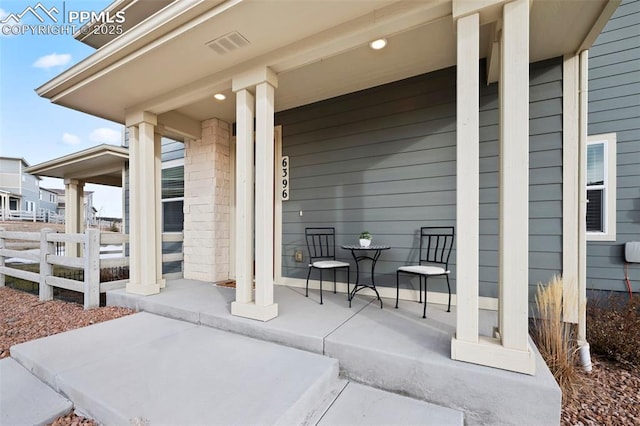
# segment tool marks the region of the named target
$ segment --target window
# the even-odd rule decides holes
[[[163,217],[163,232],[179,232],[183,231],[184,216],[183,212],[184,200],[184,159],[177,159],[179,160],[168,161],[163,164],[162,175],[162,195]]]
[[[167,199],[184,198],[184,166],[176,166],[178,167],[162,168],[162,199]]]
[[[589,136],[587,144],[587,161],[586,182],[587,200],[586,217],[587,239],[594,241],[615,241],[616,236],[616,133],[606,134]]]

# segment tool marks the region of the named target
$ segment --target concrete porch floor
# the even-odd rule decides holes
[[[275,286],[275,300],[279,307],[279,316],[271,321],[263,322],[232,316],[229,307],[235,296],[235,290],[206,282],[181,279],[168,282],[159,295],[137,296],[118,289],[107,293],[107,303],[207,326],[323,355],[337,360],[342,378],[464,412],[465,424],[560,424],[561,392],[543,360],[536,351],[536,375],[531,376],[450,360],[450,342],[455,330],[455,306],[449,314],[444,305],[428,305],[426,319],[421,319],[422,305],[401,300],[399,309],[394,309],[394,300],[384,299],[384,309],[363,291],[356,296],[350,310],[345,294],[324,292],[324,304],[320,306],[318,291],[310,290],[310,298],[304,297],[304,289],[280,286]],[[496,312],[480,311],[481,334],[489,335],[497,322]]]

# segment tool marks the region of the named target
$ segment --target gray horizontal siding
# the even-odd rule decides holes
[[[455,67],[278,113],[275,122],[283,126],[283,154],[290,157],[290,199],[283,203],[283,276],[306,278],[307,264],[293,261],[293,251],[302,249],[307,257],[304,227],[331,226],[336,227],[337,245],[356,242],[359,231],[368,230],[374,235],[374,242],[388,244],[393,248],[383,253],[376,267],[376,284],[383,286],[395,286],[395,272],[398,267],[414,261],[417,244],[416,233],[421,226],[455,225],[456,200]],[[532,65],[530,79],[530,211],[530,285],[547,280],[561,269],[562,125],[562,73],[560,59]],[[497,297],[498,250],[498,98],[497,85],[481,87],[480,136],[480,214],[480,291],[482,296]],[[429,290],[446,291],[446,282],[435,279]],[[338,249],[338,258],[351,261],[350,252]],[[455,287],[455,246],[452,255],[452,282]],[[457,236],[457,244],[464,243],[464,236]],[[353,270],[351,282],[356,278]]]
[[[616,242],[587,242],[587,285],[589,289],[626,291],[624,276],[624,243],[630,241],[640,241],[640,23],[640,0],[624,0],[618,8],[590,50],[589,71],[589,134],[617,133],[617,181]],[[640,264],[629,265],[629,277],[635,291],[640,291]]]

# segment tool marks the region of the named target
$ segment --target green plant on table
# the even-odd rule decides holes
[[[371,233],[367,231],[364,231],[360,233],[359,239],[364,239],[371,240],[372,238],[372,237]]]

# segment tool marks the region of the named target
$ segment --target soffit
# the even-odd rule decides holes
[[[140,109],[158,113],[174,110],[197,120],[216,117],[234,122],[235,104],[230,89],[231,77],[236,73],[257,65],[268,65],[278,73],[279,86],[276,92],[276,110],[282,110],[450,66],[455,65],[455,27],[450,15],[451,2],[446,0],[438,2],[348,1],[332,2],[309,0],[294,2],[243,1],[169,40],[154,43],[114,62],[102,71],[52,98],[57,103],[118,122],[124,122],[126,110]],[[577,1],[534,1],[531,12],[530,61],[536,61],[574,52],[578,49],[604,8],[607,0]],[[216,54],[206,43],[233,31],[238,31],[251,43],[247,46],[223,55]],[[382,51],[373,52],[366,45],[366,41],[380,36],[387,36],[390,45]],[[489,37],[489,26],[482,26],[480,56],[485,58]],[[384,19],[391,11],[405,11],[392,25],[386,25]],[[227,101],[220,103],[211,98],[216,91],[227,94]],[[344,45],[338,46],[335,40],[344,41]]]
[[[125,164],[128,160],[128,148],[106,145],[101,145],[92,148],[54,159],[26,168],[27,172],[37,176],[65,179],[75,179],[90,183],[112,186],[122,187],[122,173]]]

